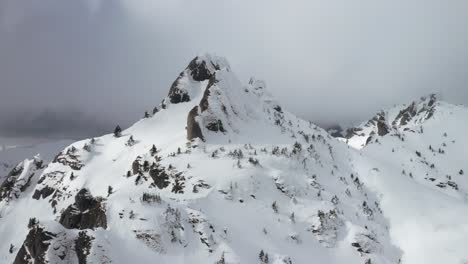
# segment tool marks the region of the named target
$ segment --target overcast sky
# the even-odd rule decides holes
[[[241,80],[246,83],[251,75],[265,80],[268,86],[284,107],[302,117],[323,125],[355,122],[369,118],[378,110],[434,92],[441,93],[447,102],[468,104],[468,0],[392,0],[386,1],[364,0],[306,0],[302,1],[242,0],[0,0],[0,136],[68,138],[88,137],[110,132],[117,123],[126,127],[141,117],[144,111],[158,104],[166,94],[172,82],[195,55],[210,52],[226,57]]]

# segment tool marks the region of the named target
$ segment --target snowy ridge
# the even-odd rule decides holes
[[[378,141],[378,138],[386,135],[390,133],[398,133],[410,130],[414,131],[417,127],[433,117],[440,105],[445,103],[438,101],[436,94],[432,94],[426,97],[422,97],[420,100],[412,102],[408,105],[396,106],[393,108],[385,111],[383,110],[378,113],[370,120],[355,128],[348,129],[345,137],[348,144],[358,149],[362,148],[372,142]]]
[[[150,114],[124,131],[76,142],[67,147],[42,171],[31,176],[31,184],[21,190],[18,199],[0,201],[0,232],[4,242],[0,244],[0,263],[127,263],[131,262],[186,263],[413,263],[423,252],[407,242],[423,238],[417,232],[428,232],[427,236],[436,234],[429,220],[420,219],[408,208],[404,213],[425,224],[413,230],[414,240],[402,239],[406,221],[392,200],[405,205],[404,195],[391,192],[395,186],[410,195],[408,188],[422,189],[425,195],[436,194],[435,207],[427,206],[427,211],[417,211],[432,216],[441,205],[448,209],[465,208],[467,182],[461,174],[454,175],[463,159],[455,156],[467,154],[446,140],[432,143],[434,147],[444,143],[450,148],[450,162],[432,152],[423,152],[409,160],[423,133],[403,129],[399,132],[411,145],[403,144],[400,137],[385,134],[376,142],[359,151],[332,137],[324,130],[287,112],[273,99],[264,82],[252,78],[245,86],[237,79],[225,59],[210,55],[203,55],[192,60],[169,89],[168,97]],[[438,103],[436,114],[425,122],[416,121],[436,134],[444,124],[436,123],[466,117],[466,110],[450,120],[438,116],[455,110],[443,103]],[[429,241],[433,255],[447,256],[446,247]],[[387,151],[393,147],[398,148],[401,160],[387,161]],[[450,247],[468,239],[462,231],[456,238],[447,242]],[[460,247],[450,260],[462,261],[465,256]],[[443,178],[449,170],[457,187]],[[449,224],[446,218],[435,218],[434,224]],[[432,158],[437,169],[426,175],[422,172],[431,168]],[[405,126],[416,120],[421,113],[418,109]],[[394,176],[404,166],[407,175]],[[423,201],[411,197],[414,206]],[[444,180],[445,188],[434,185]],[[454,141],[460,135],[453,133]]]
[[[404,263],[467,263],[468,255],[463,245],[468,241],[467,223],[463,219],[468,217],[467,197],[468,183],[465,173],[468,169],[466,161],[468,154],[467,147],[468,141],[463,131],[467,130],[468,108],[451,105],[442,101],[438,101],[428,108],[421,104],[416,116],[401,130],[387,134],[362,149],[361,154],[356,160],[355,166],[362,173],[370,176],[363,179],[367,186],[382,196],[381,202],[382,208],[391,226],[391,234],[394,241],[405,253],[403,259]],[[432,112],[423,112],[427,110]]]

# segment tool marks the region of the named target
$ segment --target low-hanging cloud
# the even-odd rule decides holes
[[[325,125],[337,122],[348,123],[364,120],[381,108],[408,101],[428,93],[437,92],[453,103],[468,103],[468,45],[468,18],[465,13],[468,8],[467,1],[415,0],[375,1],[367,0],[351,1],[269,1],[169,0],[60,0],[26,1],[5,0],[0,3],[0,135],[8,130],[3,124],[8,120],[28,120],[24,118],[38,112],[78,112],[96,119],[88,124],[96,129],[79,131],[81,126],[75,127],[76,133],[73,137],[87,136],[90,132],[105,132],[103,128],[118,123],[126,126],[141,117],[142,113],[160,102],[171,83],[192,57],[203,52],[213,52],[228,58],[240,78],[246,82],[251,75],[266,80],[268,86],[285,107],[300,116]],[[36,134],[36,130],[23,126],[25,134]],[[50,123],[49,134],[56,134],[58,129]]]

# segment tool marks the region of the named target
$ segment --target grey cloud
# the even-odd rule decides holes
[[[93,137],[102,133],[111,133],[116,124],[99,121],[94,117],[78,111],[69,111],[45,110],[38,113],[17,113],[13,116],[9,118],[4,118],[0,123],[0,133],[5,137],[13,137],[17,138],[22,137],[29,137],[32,135],[37,138],[46,139],[56,138],[57,139],[67,139],[89,137]]]
[[[14,119],[23,112],[67,112],[75,108],[85,116],[94,116],[96,131],[102,131],[115,122],[126,126],[140,118],[145,109],[150,109],[162,99],[171,83],[192,57],[201,52],[214,52],[227,57],[240,78],[246,82],[251,75],[264,79],[273,93],[287,109],[303,117],[324,125],[355,122],[366,119],[381,108],[408,101],[428,93],[439,92],[447,101],[468,104],[467,76],[468,61],[468,18],[465,13],[468,8],[468,2],[459,0],[449,1],[429,0],[361,1],[265,1],[175,0],[171,1],[149,0],[96,0],[76,1],[68,0],[22,1],[6,0],[0,3],[0,71],[0,121]],[[35,134],[35,130],[24,127],[24,134]]]

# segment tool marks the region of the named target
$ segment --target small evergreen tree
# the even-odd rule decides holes
[[[275,200],[272,204],[272,208],[275,213],[278,213],[278,206],[276,201]]]
[[[145,110],[144,117],[145,118],[149,118],[150,116],[148,112],[146,111]]]
[[[152,156],[156,155],[158,151],[155,145],[153,143],[152,149],[151,147],[150,152],[151,156]]]
[[[259,258],[262,264],[266,264],[269,263],[269,258],[268,253],[266,253],[262,250],[261,249],[259,256]]]
[[[128,139],[126,144],[127,146],[131,146],[135,145],[136,141],[134,139],[132,135],[131,135],[129,139]]]
[[[259,254],[259,257],[260,261],[263,261],[265,254],[263,250],[261,250]]]
[[[108,186],[108,193],[107,191],[108,195],[107,194],[108,198],[113,192],[113,187],[112,186]]]
[[[119,137],[121,136],[122,129],[121,129],[119,125],[118,124],[114,130],[114,136],[118,138]]]

